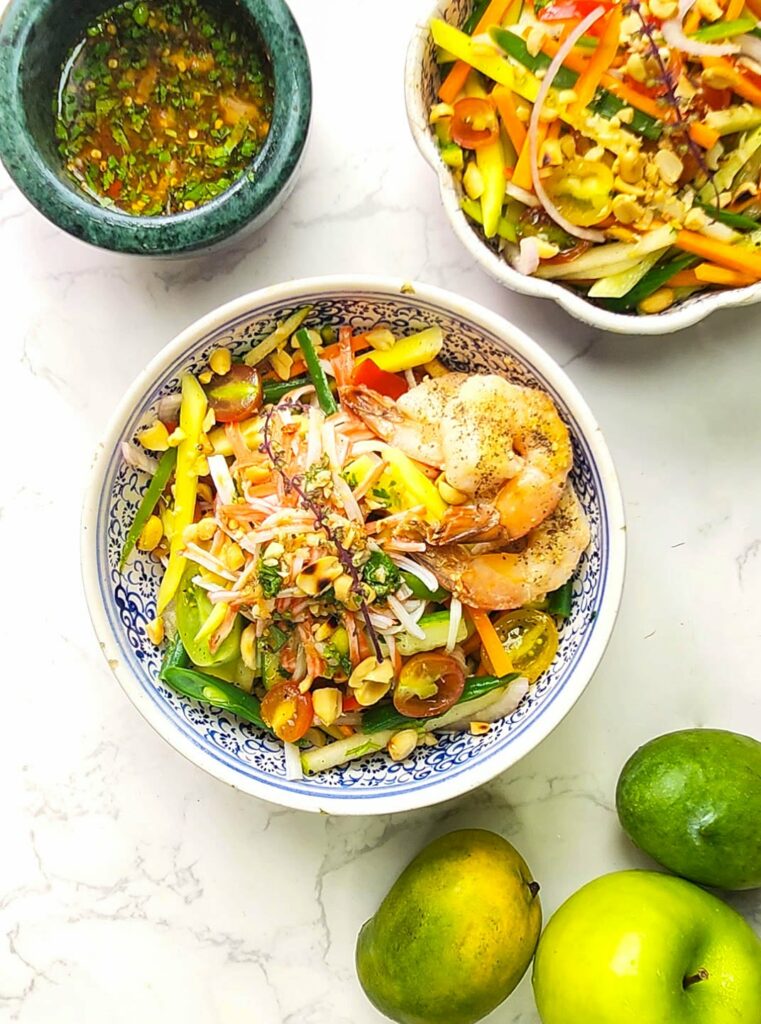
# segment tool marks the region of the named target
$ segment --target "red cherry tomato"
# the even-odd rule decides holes
[[[303,737],[311,726],[313,719],[313,708],[311,694],[301,693],[297,683],[285,681],[273,687],[265,696],[261,705],[261,713],[264,721],[280,739],[286,742],[296,742]]]
[[[262,405],[262,389],[258,370],[243,363],[234,363],[227,374],[213,379],[205,388],[206,395],[218,421],[223,423],[240,421],[252,415]]]
[[[547,22],[580,21],[598,7],[602,7],[606,10],[612,7],[613,3],[606,0],[599,2],[595,0],[555,0],[538,9],[535,16],[540,20]],[[605,19],[601,18],[588,29],[588,34],[598,36],[605,24]]]
[[[443,713],[456,703],[463,691],[465,679],[464,672],[459,662],[448,655],[435,653],[421,653],[412,657],[404,664],[394,691],[393,701],[396,708],[403,715],[414,718],[428,718]]]
[[[499,127],[496,114],[493,106],[487,99],[476,97],[467,97],[455,102],[450,130],[452,139],[462,147],[469,149],[476,149],[495,140],[499,134]]]
[[[733,92],[729,89],[714,89],[702,83],[697,92],[693,98],[692,102],[696,110],[703,114],[709,111],[713,111],[725,109],[730,106]]]
[[[364,385],[376,392],[396,400],[409,389],[405,379],[397,374],[382,370],[372,359],[368,358],[361,362],[354,370],[352,376],[352,383],[359,385]]]

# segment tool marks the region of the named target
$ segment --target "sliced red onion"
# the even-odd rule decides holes
[[[721,44],[703,43],[687,36],[684,31],[681,21],[677,19],[670,19],[662,23],[661,30],[664,38],[668,45],[692,56],[701,57],[721,57],[737,53],[740,49],[738,45],[730,43]]]
[[[143,471],[151,475],[155,474],[157,467],[157,462],[146,454],[142,448],[128,442],[121,442],[121,450],[124,460],[129,466]]]
[[[178,421],[179,413],[181,402],[181,397],[180,393],[166,396],[159,401],[157,408],[157,416],[163,423]]]
[[[604,7],[597,7],[582,20],[569,35],[553,59],[540,86],[532,111],[528,129],[530,149],[530,161],[532,181],[536,194],[548,215],[570,235],[594,242],[605,242],[605,236],[602,232],[577,226],[565,218],[551,200],[544,187],[539,174],[538,131],[539,119],[546,98],[554,80],[564,61],[582,35],[606,13]]]
[[[532,193],[511,182],[507,182],[506,187],[506,194],[515,199],[530,207],[537,207],[541,205]]]
[[[512,265],[515,270],[524,275],[529,276],[533,274],[537,269],[540,261],[537,238],[533,236],[521,238],[519,249],[519,253],[512,261]]]
[[[739,45],[740,52],[755,61],[761,66],[761,39],[749,34],[745,34],[738,37],[736,41]]]

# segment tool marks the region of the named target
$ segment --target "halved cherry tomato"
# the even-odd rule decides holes
[[[496,113],[492,104],[486,99],[478,97],[465,97],[454,104],[454,112],[451,120],[450,131],[452,139],[462,147],[469,149],[476,149],[493,141],[499,136],[499,126]]]
[[[313,708],[311,694],[301,693],[297,683],[287,680],[273,687],[265,696],[261,705],[261,713],[264,721],[280,739],[286,742],[295,742],[302,738],[311,726],[313,719]]]
[[[508,612],[498,617],[493,624],[512,662],[514,670],[527,678],[530,683],[535,681],[549,666],[553,660],[557,651],[559,639],[557,629],[551,616],[539,610],[526,608]],[[489,672],[493,671],[488,655],[483,651],[483,663]]]
[[[579,226],[591,226],[605,219],[611,211],[614,176],[609,166],[601,161],[592,161],[582,158],[575,158],[554,169],[544,182],[545,189],[559,211],[572,223]]]
[[[396,400],[409,389],[406,380],[398,374],[383,370],[369,357],[359,364],[354,370],[352,376],[352,383],[359,385],[364,385],[376,392]]]
[[[580,21],[598,7],[602,7],[606,10],[612,7],[613,3],[606,0],[599,2],[595,0],[550,0],[552,1],[536,11],[536,16],[539,20],[547,22]],[[605,19],[601,18],[588,29],[588,34],[597,36],[601,33]]]
[[[243,363],[234,363],[228,373],[211,381],[205,388],[206,395],[218,421],[223,423],[240,421],[252,415],[262,405],[262,388],[259,374],[255,367],[250,367]]]
[[[414,656],[405,663],[394,691],[393,701],[397,711],[410,718],[428,718],[442,713],[455,704],[462,693],[465,681],[463,668],[457,660],[445,654],[431,653],[422,653]]]
[[[691,102],[697,113],[702,115],[710,111],[722,110],[730,106],[733,92],[729,89],[715,89],[703,84],[701,84]]]

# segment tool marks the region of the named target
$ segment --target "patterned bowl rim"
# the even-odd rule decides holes
[[[761,282],[740,288],[719,289],[698,294],[686,300],[676,307],[658,314],[630,315],[611,312],[599,307],[556,282],[523,275],[515,270],[483,241],[473,228],[460,206],[460,196],[450,168],[445,165],[441,158],[428,123],[428,111],[424,108],[421,84],[421,75],[428,42],[430,20],[442,13],[452,0],[438,0],[426,17],[419,21],[409,43],[405,66],[405,100],[408,121],[413,138],[421,154],[437,175],[444,211],[457,237],[477,263],[494,279],[504,286],[518,293],[552,300],[575,318],[598,329],[629,335],[658,335],[672,333],[700,322],[715,310],[761,303]]]
[[[415,809],[448,800],[476,788],[512,766],[534,748],[560,723],[584,691],[607,647],[620,604],[624,578],[626,543],[623,502],[614,466],[600,428],[586,402],[560,366],[531,338],[506,320],[474,302],[437,287],[414,283],[412,301],[419,299],[498,337],[553,387],[566,406],[588,448],[589,457],[599,479],[601,507],[608,533],[607,565],[598,612],[586,648],[553,700],[539,710],[530,726],[492,754],[450,779],[446,772],[427,786],[368,798],[360,790],[353,799],[320,792],[308,794],[293,791],[281,778],[271,783],[253,779],[224,764],[199,743],[192,741],[147,693],[126,661],[109,619],[99,573],[99,515],[112,496],[104,487],[112,458],[124,435],[124,428],[140,402],[170,364],[194,350],[204,338],[224,324],[275,302],[292,303],[305,295],[398,298],[409,292],[409,285],[397,279],[356,275],[309,278],[264,288],[234,299],[198,319],[167,344],[136,377],[114,412],[95,457],[91,479],[84,500],[81,529],[81,559],[84,588],[90,616],[102,653],[127,696],[156,732],[186,759],[216,778],[244,792],[279,805],[314,812],[350,815],[381,814]]]

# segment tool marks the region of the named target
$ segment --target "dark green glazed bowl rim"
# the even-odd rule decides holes
[[[51,168],[40,153],[28,125],[22,88],[22,67],[29,38],[56,4],[66,4],[68,0],[11,0],[0,23],[0,157],[12,179],[29,200],[47,219],[76,237],[97,246],[119,252],[159,256],[181,255],[221,242],[252,221],[266,219],[266,211],[288,185],[296,171],[307,139],[312,105],[312,87],[309,60],[302,35],[284,0],[238,0],[236,5],[248,15],[261,36],[271,60],[275,89],[273,117],[267,141],[246,172],[226,191],[207,204],[187,212],[160,217],[137,217],[97,205]]]

